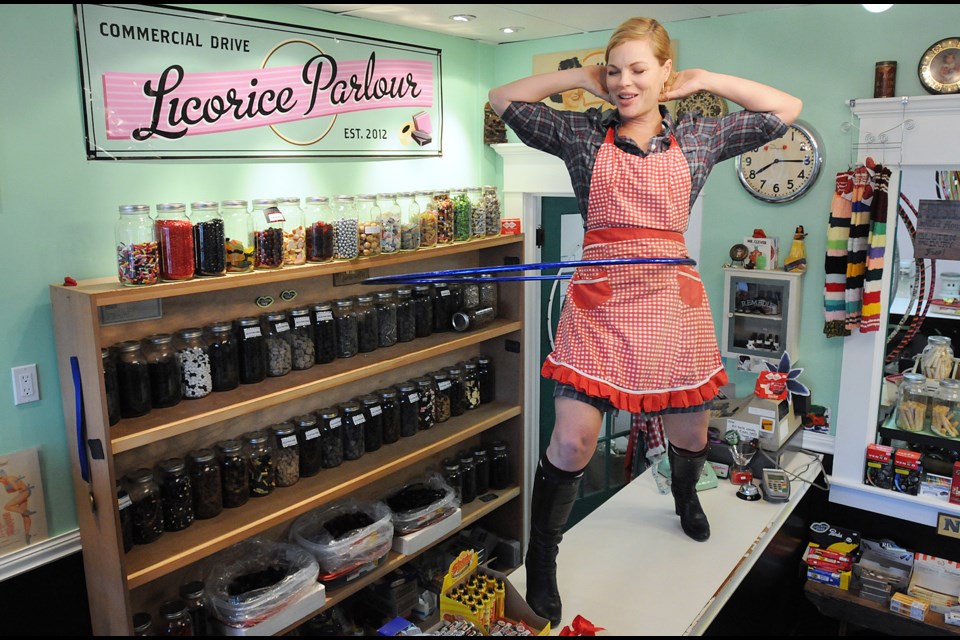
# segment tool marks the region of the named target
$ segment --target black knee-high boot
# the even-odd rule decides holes
[[[709,445],[700,452],[693,452],[677,448],[671,444],[668,449],[671,474],[671,489],[675,502],[676,514],[680,516],[682,529],[690,537],[698,541],[706,541],[710,535],[709,523],[698,499],[696,485],[701,475],[706,459],[706,455]]]
[[[526,601],[537,614],[549,620],[554,628],[559,625],[561,617],[561,601],[556,578],[556,560],[563,532],[577,495],[583,472],[567,472],[559,469],[549,462],[544,453],[536,471],[532,497],[530,533],[525,563],[527,586]]]

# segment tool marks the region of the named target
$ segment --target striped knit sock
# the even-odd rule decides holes
[[[835,190],[832,200],[827,234],[825,264],[825,284],[824,301],[825,319],[824,332],[827,337],[835,337],[848,335],[844,325],[847,253],[852,203],[853,173],[848,171],[837,173],[836,178]]]

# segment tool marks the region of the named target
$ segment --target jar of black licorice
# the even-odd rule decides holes
[[[212,449],[208,448],[200,448],[189,453],[187,459],[191,484],[194,515],[196,519],[208,519],[219,515],[223,509],[222,482],[219,464]]]
[[[477,445],[470,448],[474,458],[474,464],[476,472],[476,492],[478,496],[485,494],[490,486],[490,463],[488,449],[485,445]]]
[[[111,426],[118,423],[121,418],[120,395],[117,373],[116,357],[112,349],[108,348],[101,348],[101,363],[103,374],[107,405],[108,423]]]
[[[357,398],[364,413],[365,420],[364,429],[364,446],[365,452],[371,452],[380,449],[383,443],[383,412],[380,397],[375,394],[367,394]]]
[[[118,513],[121,531],[121,535],[124,552],[129,552],[133,546],[133,527],[132,502],[127,491],[119,480],[116,484],[116,493]]]
[[[260,324],[259,317],[249,316],[240,318],[234,321],[234,329],[238,347],[239,375],[240,384],[253,384],[263,381],[267,374],[267,353],[266,344]]]
[[[207,616],[205,590],[205,584],[201,581],[197,580],[185,583],[181,585],[178,591],[180,597],[186,604],[187,610],[192,622],[195,636],[204,636],[208,635],[207,626]]]
[[[463,369],[459,366],[444,367],[449,377],[450,385],[450,401],[451,399],[450,413],[451,417],[461,416],[464,413],[466,405],[463,381]]]
[[[439,283],[433,286],[435,291],[433,299],[433,333],[447,332],[451,330],[452,304],[453,293],[450,285]]]
[[[183,397],[189,399],[203,398],[210,394],[213,388],[211,367],[209,353],[209,348],[203,336],[203,330],[199,328],[187,328],[177,332],[175,344],[182,377]]]
[[[173,336],[168,333],[159,333],[148,336],[144,339],[143,354],[146,359],[150,377],[151,399],[152,408],[164,408],[174,406],[181,402],[183,395],[183,385],[180,365],[173,343]]]
[[[254,235],[254,268],[260,270],[269,270],[281,268],[284,264],[283,251],[284,244],[283,235],[283,226],[284,218],[275,199],[255,199],[253,203]]]
[[[443,371],[438,371],[430,374],[434,382],[434,423],[438,424],[448,421],[451,415],[451,386],[449,375]]]
[[[396,311],[397,333],[397,341],[402,343],[412,341],[416,336],[416,323],[414,311],[414,303],[412,297],[412,289],[408,288],[400,288],[396,290]]]
[[[131,502],[132,536],[134,544],[145,544],[155,541],[164,531],[163,510],[159,486],[156,481],[154,473],[150,468],[139,468],[128,474],[128,492]]]
[[[415,436],[419,429],[420,398],[416,383],[410,381],[399,384],[397,388],[398,403],[400,408],[400,436],[403,437]]]
[[[414,285],[412,293],[414,310],[415,330],[415,337],[419,338],[432,336],[434,328],[434,298],[433,287],[428,284]]]
[[[358,328],[358,352],[365,353],[375,350],[378,346],[379,342],[379,337],[378,318],[376,308],[374,307],[372,295],[363,294],[356,297],[354,307],[356,311]]]
[[[366,419],[360,403],[354,400],[350,400],[339,405],[340,413],[343,423],[343,452],[344,460],[354,460],[363,456],[365,452],[365,425]]]
[[[289,310],[289,324],[291,328],[287,335],[291,348],[292,370],[303,370],[311,368],[316,362],[315,351],[314,328],[310,309],[306,307],[300,307]]]
[[[151,390],[151,385],[147,361],[142,353],[142,344],[140,340],[130,340],[121,342],[116,345],[117,359],[117,376],[120,400],[121,418],[135,418],[149,413],[152,407]]]
[[[284,311],[264,313],[261,318],[267,354],[267,376],[272,377],[286,376],[292,369],[292,349],[288,337],[290,330],[290,324]]]
[[[296,429],[297,440],[299,445],[299,474],[301,478],[315,476],[322,468],[322,444],[320,431],[317,418],[314,414],[310,413],[290,418]]]
[[[250,495],[250,484],[246,458],[243,452],[241,440],[229,439],[217,443],[217,449],[221,474],[223,507],[228,508],[234,508],[242,506],[248,502]]]
[[[271,494],[275,487],[275,471],[273,461],[273,455],[268,433],[262,429],[244,434],[244,436],[250,493],[251,497],[262,497]]]
[[[491,402],[495,399],[496,380],[494,363],[491,356],[481,355],[474,359],[477,365],[477,373],[480,392],[480,401],[482,405]]]
[[[400,407],[397,390],[392,387],[376,390],[374,393],[379,397],[382,414],[382,444],[391,444],[398,441],[400,437],[400,426],[401,418]]]
[[[490,479],[489,484],[491,489],[500,490],[507,488],[510,484],[511,480],[511,463],[506,443],[501,441],[496,441],[491,444],[490,469]]]
[[[295,427],[292,422],[283,422],[269,427],[273,440],[273,458],[276,487],[289,487],[299,482],[299,443]]]
[[[226,274],[226,250],[224,220],[220,214],[218,201],[203,201],[192,203],[190,217],[193,237],[195,276],[221,276]]]
[[[173,532],[185,529],[193,523],[194,518],[191,482],[184,459],[177,457],[164,459],[159,465],[160,477],[160,487],[164,526],[165,531]]]
[[[443,477],[445,481],[454,491],[458,499],[462,501],[462,475],[458,459],[454,458],[445,458],[441,464]]]
[[[418,417],[418,426],[419,430],[427,430],[433,428],[435,425],[434,413],[435,391],[433,379],[427,376],[424,376],[413,379],[417,386],[417,392],[420,399]]]
[[[194,636],[193,623],[188,611],[186,602],[178,598],[177,599],[169,600],[162,603],[159,610],[161,618],[157,635],[164,636]]]
[[[150,613],[141,611],[134,613],[132,619],[134,636],[153,636],[154,634],[152,617]]]
[[[317,417],[321,435],[322,455],[322,468],[331,468],[339,466],[344,459],[343,450],[343,435],[342,420],[339,409],[334,406],[317,410]]]
[[[464,451],[459,454],[458,459],[461,471],[462,485],[461,500],[462,504],[468,504],[477,498],[477,487],[475,462],[472,453],[468,451]]]
[[[333,311],[333,306],[331,302],[321,302],[313,305],[312,310],[314,325],[315,360],[317,364],[325,364],[334,361],[337,357],[337,341],[336,326]]]
[[[340,299],[335,302],[334,313],[337,341],[337,358],[350,358],[359,353],[359,339],[357,313],[354,309],[354,303],[352,299]]]
[[[212,386],[214,392],[227,391],[237,388],[240,383],[239,352],[231,321],[226,321],[212,323],[206,329],[206,339],[209,352]]]
[[[305,199],[304,211],[305,215],[306,249],[307,261],[311,263],[322,263],[332,261],[334,254],[334,234],[332,222],[332,213],[329,202],[329,198],[325,196],[310,196]]]
[[[374,301],[377,317],[378,339],[378,347],[387,347],[392,346],[397,343],[398,339],[397,328],[397,308],[393,291],[380,291],[375,294]]]
[[[476,362],[467,361],[462,364],[464,372],[463,375],[465,402],[465,409],[470,410],[475,409],[480,406],[480,395],[479,380]]]

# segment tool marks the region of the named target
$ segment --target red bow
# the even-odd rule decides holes
[[[573,621],[572,626],[567,626],[562,629],[559,634],[561,636],[595,636],[597,631],[603,631],[606,629],[596,626],[578,614]]]

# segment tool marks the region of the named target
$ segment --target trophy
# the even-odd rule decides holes
[[[734,462],[734,468],[730,475],[730,479],[733,484],[742,485],[752,482],[753,477],[752,473],[748,467],[757,450],[757,444],[752,441],[746,441],[731,445],[731,452]]]

